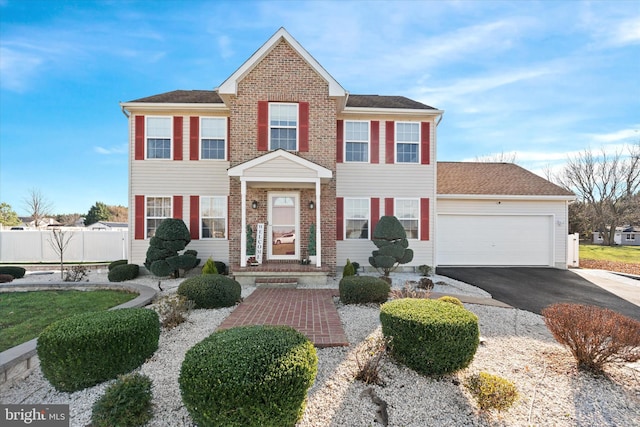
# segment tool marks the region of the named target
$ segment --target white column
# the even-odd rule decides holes
[[[240,254],[241,258],[240,261],[240,267],[246,267],[247,263],[246,248],[247,241],[246,236],[246,194],[247,190],[246,185],[246,181],[241,177],[241,245]]]
[[[315,185],[316,189],[316,203],[315,201],[316,209],[316,266],[321,268],[321,257],[322,249],[321,232],[321,207],[320,200],[321,202],[320,191],[321,188],[320,183],[320,179],[316,179]]]

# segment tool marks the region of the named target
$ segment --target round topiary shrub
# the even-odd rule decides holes
[[[134,279],[138,277],[139,271],[139,266],[136,264],[126,264],[122,265],[118,265],[109,271],[108,276],[108,280],[111,282],[120,282]]]
[[[233,306],[235,304],[240,301],[241,291],[241,285],[236,281],[226,276],[215,274],[204,274],[206,275],[197,276],[184,280],[178,287],[177,293],[194,302],[196,308],[203,308],[207,309]]]
[[[4,266],[0,267],[0,274],[7,274],[12,276],[16,279],[23,278],[26,272],[24,268],[16,266]]]
[[[54,322],[43,331],[38,339],[37,352],[43,374],[57,390],[69,392],[80,390],[126,373],[138,367],[157,350],[160,332],[159,317],[155,311],[142,308],[128,308],[106,311],[84,313]]]
[[[151,379],[147,376],[136,373],[131,375],[126,375],[119,377],[117,381],[106,389],[105,392],[93,406],[92,410],[91,427],[105,427],[122,426],[133,427],[145,425],[152,417],[152,393],[151,389],[152,383]]]
[[[390,339],[391,354],[397,361],[422,374],[429,375],[440,375],[454,372],[468,366],[472,360],[479,344],[479,329],[477,315],[457,305],[441,301],[424,299],[397,299],[381,305],[380,319],[384,336]]]
[[[120,259],[122,260],[118,260],[111,262],[108,266],[108,271],[110,271],[114,268],[120,265],[124,265],[128,264],[128,260],[124,259]]]
[[[317,355],[314,346],[304,335],[287,326],[270,326],[263,325],[239,327],[216,332],[188,350],[181,368],[179,383],[183,401],[192,418],[199,427],[214,426],[294,426],[303,414],[306,403],[307,392],[313,383],[317,372]]]
[[[387,301],[391,289],[389,283],[377,277],[367,276],[347,276],[342,278],[339,284],[339,288],[340,298],[343,303],[348,304],[381,303]]]

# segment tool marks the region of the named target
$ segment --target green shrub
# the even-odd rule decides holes
[[[218,274],[218,272],[216,264],[210,256],[205,263],[202,269],[202,273],[203,275],[212,274]]]
[[[60,320],[47,327],[38,338],[37,352],[43,374],[57,390],[70,392],[80,390],[107,380],[115,378],[120,374],[126,373],[138,367],[157,350],[160,331],[158,314],[152,310],[141,308],[129,308],[98,312],[84,313]]]
[[[418,268],[422,276],[426,276],[425,277],[430,275],[432,271],[432,267],[428,265],[424,264],[422,266],[421,264]]]
[[[397,299],[381,305],[380,317],[383,335],[390,339],[391,355],[397,361],[422,374],[429,375],[440,375],[453,372],[468,366],[472,360],[479,343],[479,329],[477,316],[469,311],[454,304],[429,299]]]
[[[232,306],[240,301],[241,291],[241,285],[236,281],[228,277],[217,274],[204,274],[206,275],[197,276],[186,279],[178,287],[177,293],[194,302],[196,308],[216,308]]]
[[[3,266],[1,267],[0,268],[0,274],[7,274],[12,276],[16,279],[21,278],[23,278],[26,272],[24,268],[16,266]]]
[[[106,389],[105,392],[93,406],[91,423],[92,427],[108,427],[123,426],[132,427],[145,425],[152,417],[152,390],[151,392],[152,381],[146,375],[136,374],[120,376],[117,381]]]
[[[343,269],[343,277],[354,276],[355,274],[355,269],[353,265],[349,259],[347,259],[347,263],[345,265]]]
[[[217,270],[219,275],[220,274],[226,275],[228,274],[227,270],[227,266],[224,262],[220,261],[215,261],[216,270]]]
[[[452,296],[445,295],[443,296],[438,298],[438,300],[444,302],[456,305],[460,307],[464,307],[464,306],[460,299],[457,298]]]
[[[0,274],[0,283],[8,283],[14,280],[14,278],[12,275],[8,274]]]
[[[515,401],[518,397],[517,389],[513,382],[495,375],[483,372],[468,377],[465,381],[464,385],[476,400],[480,409],[484,410],[491,409],[496,409],[499,411],[509,408]]]
[[[303,414],[306,403],[307,392],[313,383],[317,372],[317,355],[312,343],[302,334],[287,326],[270,326],[263,325],[239,327],[216,332],[187,351],[181,367],[179,383],[183,401],[196,424],[201,427],[212,426],[294,426]]]
[[[139,266],[136,264],[126,264],[122,265],[119,265],[110,270],[108,274],[108,280],[111,282],[120,282],[134,279],[138,277],[139,271]]]
[[[355,274],[358,274],[360,268],[360,264],[357,262],[353,262],[350,264],[352,264]]]
[[[388,300],[390,289],[390,285],[385,281],[379,278],[370,276],[347,276],[342,278],[339,284],[339,288],[340,298],[343,303],[348,304],[382,303]]]
[[[576,361],[579,369],[595,372],[601,372],[605,364],[613,362],[634,362],[640,360],[640,321],[625,316],[608,309],[593,306],[564,303],[558,303],[545,308],[542,313],[546,325],[556,340],[570,350]]]
[[[128,264],[128,260],[124,259],[120,259],[122,260],[118,260],[111,262],[108,266],[108,271],[110,271],[115,267],[119,266],[120,265],[124,265]]]

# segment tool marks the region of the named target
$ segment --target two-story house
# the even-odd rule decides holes
[[[130,262],[141,264],[158,223],[166,217],[182,218],[192,233],[189,247],[198,251],[201,258],[211,257],[228,263],[236,277],[250,269],[247,264],[255,245],[261,258],[263,272],[293,270],[300,260],[309,256],[309,240],[317,253],[308,269],[331,274],[349,258],[365,266],[373,248],[371,235],[381,215],[395,215],[402,221],[415,254],[412,266],[437,264],[435,237],[437,191],[436,130],[444,112],[402,96],[355,95],[348,92],[282,27],[216,90],[178,90],[123,103],[122,108],[129,116],[130,142],[129,194],[130,204]],[[566,193],[551,215],[564,223],[563,233],[547,234],[544,245],[550,246],[544,264],[554,266],[565,262],[552,249],[566,243]],[[460,228],[452,238],[459,242],[474,231]],[[544,227],[555,230],[546,213]],[[520,167],[518,173],[531,174]]]

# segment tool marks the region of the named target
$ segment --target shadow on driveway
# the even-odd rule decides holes
[[[493,298],[517,308],[540,314],[542,309],[552,304],[561,302],[600,306],[617,312],[640,321],[640,308],[633,304],[601,288],[569,270],[563,270],[551,268],[517,267],[438,267],[435,273],[445,276],[473,285],[490,293]]]

